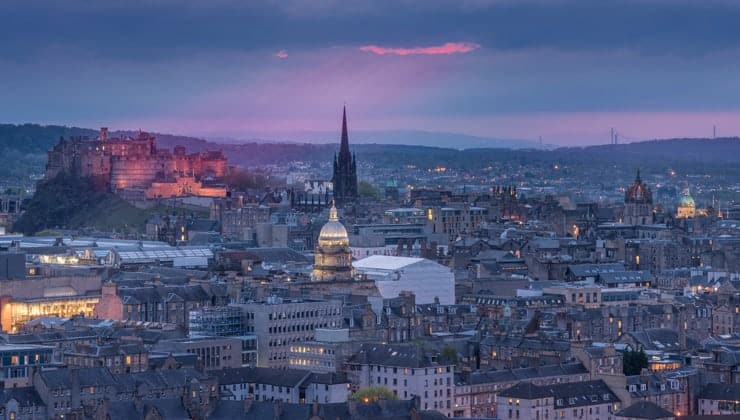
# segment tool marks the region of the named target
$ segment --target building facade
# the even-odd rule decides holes
[[[649,187],[641,179],[639,169],[633,184],[625,193],[624,223],[628,225],[647,225],[653,223],[653,202],[652,193]]]
[[[329,220],[322,228],[319,235],[318,242],[315,252],[315,260],[312,275],[313,281],[348,281],[352,280],[353,273],[352,268],[352,252],[349,245],[349,238],[346,229],[338,220],[337,208],[333,204],[329,213]]]

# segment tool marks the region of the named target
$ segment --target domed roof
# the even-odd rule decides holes
[[[329,213],[329,220],[322,228],[319,235],[319,241],[347,241],[348,244],[348,234],[345,227],[338,220],[337,210],[333,203]]]
[[[695,202],[688,189],[687,189],[682,196],[679,201],[678,206],[681,207],[695,207]]]

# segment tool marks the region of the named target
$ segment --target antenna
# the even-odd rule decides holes
[[[713,125],[713,139],[716,139],[716,125]]]
[[[610,144],[615,144],[615,135],[613,126],[610,130]]]
[[[539,136],[539,143],[541,148],[543,148],[543,141],[542,136]]]

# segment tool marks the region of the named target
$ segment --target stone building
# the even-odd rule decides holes
[[[68,139],[62,138],[48,153],[48,159],[45,172],[45,179],[51,179],[61,173],[68,173],[92,179],[95,185],[102,190],[118,190],[134,188],[145,189],[150,187],[154,181],[172,180],[182,177],[192,177],[198,181],[214,178],[221,178],[226,174],[227,162],[221,151],[213,151],[191,154],[186,154],[185,147],[177,146],[172,153],[166,149],[157,149],[155,135],[142,132],[135,136],[109,138],[107,128],[103,127],[100,131],[98,138],[93,140],[80,137]],[[187,195],[185,191],[179,190],[180,195]],[[158,186],[155,190],[165,191]],[[167,191],[171,194],[178,191]]]
[[[341,141],[339,154],[335,156],[333,166],[333,175],[332,179],[334,199],[341,206],[355,201],[358,196],[358,185],[356,163],[356,157],[349,151],[348,134],[346,112],[345,106],[343,113]]]
[[[344,226],[339,222],[336,208],[333,204],[329,213],[329,220],[322,228],[319,235],[318,242],[315,253],[315,260],[312,275],[313,281],[348,281],[352,280],[352,253],[349,244],[349,239],[348,234]]]
[[[289,300],[276,297],[269,297],[266,301],[252,302],[235,305],[241,309],[247,324],[248,330],[257,336],[257,347],[258,351],[257,366],[262,367],[290,367],[290,346],[295,346],[315,339],[315,329],[320,328],[336,328],[342,326],[342,302],[337,300],[324,301],[320,300]]]
[[[641,179],[639,169],[633,184],[625,193],[624,223],[628,225],[645,225],[653,223],[653,202],[652,193],[649,187]]]
[[[523,382],[498,394],[496,399],[498,417],[502,419],[547,419],[552,418],[573,420],[578,419],[592,420],[610,418],[619,410],[620,401],[616,394],[601,380],[583,382],[540,386],[527,382]]]
[[[377,386],[386,388],[400,399],[407,400],[419,396],[422,409],[427,410],[435,410],[447,416],[451,416],[453,411],[454,371],[454,363],[442,360],[437,354],[429,353],[417,345],[390,345],[369,343],[362,346],[359,352],[349,359],[346,364],[348,377],[355,389],[359,389]]]

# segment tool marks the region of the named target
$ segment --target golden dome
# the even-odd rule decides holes
[[[687,188],[681,198],[680,198],[678,206],[681,207],[695,207],[695,202],[693,198],[690,194],[689,189]]]
[[[319,245],[348,245],[349,241],[348,234],[345,227],[338,220],[337,210],[333,203],[329,213],[329,220],[322,228],[319,235]]]

